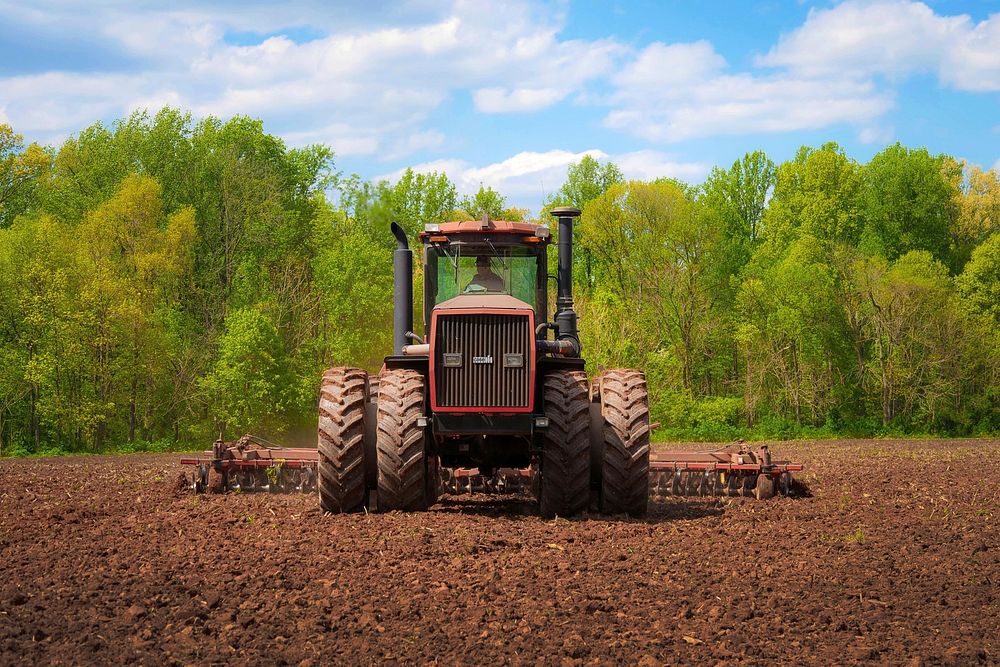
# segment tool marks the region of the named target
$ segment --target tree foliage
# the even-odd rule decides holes
[[[459,218],[528,219],[489,183],[462,197],[446,174],[404,170],[397,179],[374,182],[336,172],[330,147],[289,148],[250,117],[192,119],[186,112],[164,109],[86,128],[54,149],[28,144],[8,126],[0,124],[0,453],[55,448],[86,450],[164,439],[194,444],[247,431],[274,434],[312,426],[318,379],[323,368],[336,364],[379,368],[391,341],[393,220],[415,237],[428,224]],[[712,172],[701,187],[666,178],[629,183],[615,164],[584,155],[539,215],[558,205],[579,206],[574,275],[588,370],[635,365],[648,371],[654,417],[669,433],[685,437],[790,436],[799,433],[996,432],[1000,427],[1000,187],[996,173],[895,144],[861,165],[835,144],[800,149],[793,159],[777,166],[760,150]],[[415,310],[420,313],[422,265],[417,254]]]

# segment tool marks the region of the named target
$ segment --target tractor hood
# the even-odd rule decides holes
[[[433,310],[438,311],[461,310],[473,309],[496,310],[533,310],[530,304],[506,294],[462,294],[437,304]]]

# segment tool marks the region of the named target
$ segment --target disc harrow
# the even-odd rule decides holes
[[[263,491],[268,492],[315,492],[316,486],[317,449],[304,448],[283,448],[259,437],[247,434],[234,442],[215,441],[212,448],[197,456],[181,458],[181,464],[195,467],[186,477],[189,488],[196,492],[222,493],[227,491],[236,492]]]
[[[514,468],[501,468],[490,471],[481,471],[475,468],[441,468],[441,492],[456,495],[480,493],[505,494],[517,493],[530,490],[534,474],[531,468],[518,469]]]
[[[742,496],[766,499],[778,494],[785,495],[794,495],[793,473],[803,470],[804,466],[786,461],[777,461],[773,459],[768,445],[761,445],[755,450],[745,443],[740,442],[730,446],[710,451],[676,451],[655,453],[650,462],[650,497],[657,498],[676,496]]]
[[[740,442],[726,447],[710,451],[655,451],[650,458],[649,496],[655,500],[671,497],[743,496],[763,500],[779,494],[789,496],[796,494],[793,473],[804,469],[803,465],[783,460],[774,460],[766,443],[755,448]],[[188,487],[197,492],[315,492],[316,485],[317,450],[308,448],[283,448],[253,435],[246,435],[234,442],[216,441],[211,449],[197,456],[183,457],[180,463],[194,467],[187,477]],[[475,468],[441,468],[439,492],[456,495],[484,493],[505,494],[533,491],[535,476],[534,468],[501,468],[481,471]]]

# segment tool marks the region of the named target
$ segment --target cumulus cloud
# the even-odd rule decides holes
[[[1000,91],[1000,12],[976,24],[968,15],[942,16],[923,3],[908,0],[850,1],[825,9],[812,9],[803,25],[781,36],[771,50],[754,60],[758,70],[729,72],[724,59],[705,41],[674,44],[654,43],[647,46],[612,79],[616,88],[610,99],[611,109],[604,119],[605,125],[656,142],[676,142],[714,135],[811,130],[845,124],[859,127],[859,140],[866,144],[890,141],[894,132],[878,120],[895,105],[893,85],[913,75],[936,72],[942,83],[964,91]]]
[[[511,90],[500,88],[484,88],[474,92],[474,102],[477,110],[489,113],[518,112],[531,112],[546,108],[565,98],[569,91],[565,89],[541,88],[519,88]]]
[[[712,78],[726,65],[725,59],[715,52],[714,47],[708,42],[703,40],[691,43],[666,44],[661,42],[655,42],[644,49],[613,78],[621,88],[635,91],[656,90],[662,87],[685,86]]]
[[[619,166],[627,179],[648,181],[663,177],[675,178],[690,183],[699,183],[705,178],[713,165],[705,162],[688,162],[680,161],[663,152],[648,149],[618,154],[611,158],[613,162]]]
[[[124,60],[117,71],[56,71],[0,78],[0,116],[32,138],[64,136],[95,120],[167,104],[191,108],[197,116],[247,114],[260,117],[292,144],[327,142],[340,156],[368,156],[389,161],[457,145],[441,120],[447,105],[470,99],[477,114],[534,114],[568,101],[602,117],[605,127],[655,143],[674,143],[710,136],[810,130],[847,125],[867,144],[891,140],[893,132],[883,117],[896,105],[893,85],[909,76],[935,72],[942,84],[966,91],[1000,91],[1000,12],[978,22],[965,15],[947,16],[913,0],[854,1],[811,11],[803,24],[781,36],[751,67],[733,68],[708,40],[633,46],[616,39],[566,39],[564,8],[521,0],[500,4],[455,0],[449,3],[326,3],[308,0],[296,6],[293,18],[285,7],[259,0],[222,0],[208,5],[194,0],[179,0],[159,9],[140,3],[94,3],[84,13],[61,0],[37,0],[29,4],[0,0],[0,13],[11,27],[57,40],[60,35],[93,34]],[[531,169],[515,161],[506,167],[522,174],[489,173],[513,183],[551,189],[563,181],[542,167]],[[694,171],[693,163],[673,163],[657,153],[661,168]],[[559,152],[521,154],[548,164]],[[641,151],[629,155],[636,165],[656,163]],[[460,172],[487,168],[463,165]]]
[[[976,24],[968,15],[948,16],[937,15],[927,4],[906,0],[876,2],[846,2],[829,9],[811,10],[805,24],[783,36],[771,50],[756,61],[759,65],[786,68],[799,74],[812,76],[849,75],[860,77],[880,75],[895,79],[916,73],[936,72],[942,82],[961,90],[978,91],[1000,91],[1000,13]]]
[[[674,142],[714,135],[818,129],[841,123],[865,124],[883,114],[893,106],[892,95],[877,89],[871,82],[839,78],[816,79],[785,74],[758,76],[748,73],[728,74],[723,70],[724,60],[705,41],[691,44],[650,44],[615,80],[618,88],[611,98],[615,108],[605,116],[605,126],[626,131],[651,141]]]
[[[643,150],[612,155],[597,148],[578,152],[557,149],[544,152],[523,151],[501,161],[480,166],[458,159],[435,160],[416,165],[412,168],[419,173],[446,173],[461,194],[474,194],[482,184],[506,195],[510,204],[538,210],[546,197],[556,192],[565,181],[568,167],[588,155],[601,161],[610,160],[620,167],[625,177],[631,180],[651,180],[662,177],[672,177],[689,182],[701,182],[712,166],[703,162],[686,162],[678,160],[667,154],[656,150]],[[394,182],[402,175],[403,169],[378,177]]]
[[[512,204],[523,197],[538,201],[556,191],[564,183],[568,166],[588,155],[603,160],[609,156],[596,148],[581,152],[574,152],[563,150],[553,150],[544,152],[524,151],[494,163],[478,166],[463,160],[437,160],[414,165],[413,170],[424,173],[444,172],[454,183],[461,194],[471,194],[477,191],[481,185],[491,187],[509,197]],[[381,177],[393,181],[397,180],[403,171],[399,170]]]
[[[274,34],[243,46],[227,38],[236,30],[263,32],[288,23],[289,18],[268,6],[249,5],[237,12],[223,6],[207,7],[182,2],[170,9],[96,6],[84,14],[44,0],[37,7],[7,6],[0,0],[4,15],[25,25],[61,26],[65,30],[92,30],[143,63],[140,70],[109,74],[53,72],[38,76],[0,78],[0,102],[19,129],[26,132],[72,131],[94,120],[166,104],[182,104],[200,115],[228,116],[239,113],[281,119],[279,125],[298,128],[286,136],[297,142],[309,136],[337,139],[333,147],[340,154],[366,154],[398,159],[406,147],[418,151],[443,145],[443,135],[428,125],[428,116],[458,92],[471,92],[477,110],[486,113],[530,112],[548,108],[597,78],[609,75],[625,48],[613,40],[560,40],[563,16],[525,1],[496,6],[459,0],[442,6],[414,2],[384,11],[367,10],[368,23],[336,7],[310,6],[296,16],[308,15],[319,34],[299,41],[285,34]],[[354,14],[366,16],[363,6]]]

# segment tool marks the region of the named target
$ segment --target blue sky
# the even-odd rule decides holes
[[[1000,4],[992,2],[925,2],[885,0],[816,3],[770,0],[755,2],[479,2],[293,2],[281,4],[247,1],[157,3],[44,0],[25,3],[0,1],[0,118],[30,140],[55,144],[96,120],[111,121],[137,109],[179,106],[199,116],[245,114],[264,119],[266,128],[293,145],[320,142],[335,149],[338,170],[371,178],[392,177],[406,167],[446,171],[464,193],[486,184],[508,195],[509,203],[534,209],[562,183],[567,165],[587,153],[619,163],[628,177],[647,179],[667,175],[699,183],[713,165],[727,166],[748,151],[762,148],[777,162],[791,158],[798,147],[836,141],[861,162],[895,141],[953,155],[987,168],[1000,165]]]

